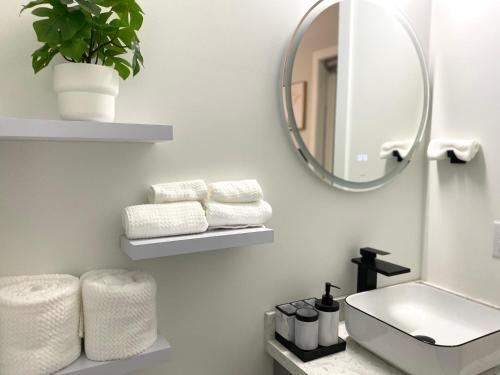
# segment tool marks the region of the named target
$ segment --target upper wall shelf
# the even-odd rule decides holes
[[[171,351],[171,347],[167,340],[159,335],[156,342],[148,349],[144,352],[128,359],[103,362],[98,362],[87,359],[84,353],[73,363],[60,371],[55,373],[55,375],[118,375],[127,374],[133,371],[141,369],[153,367],[167,360]]]
[[[160,238],[137,240],[129,240],[123,235],[121,239],[121,248],[131,259],[136,260],[155,258],[183,254],[228,248],[270,243],[274,242],[274,233],[273,229],[262,227],[255,228],[236,229],[218,230],[213,230],[198,234],[176,236]]]
[[[85,121],[75,121],[28,119],[0,118],[0,140],[40,140],[63,141],[88,141],[111,142],[133,142],[152,143],[169,141],[173,139],[173,127],[168,125],[136,124],[112,123],[105,123]]]

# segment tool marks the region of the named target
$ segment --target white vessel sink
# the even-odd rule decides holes
[[[500,311],[424,284],[416,283],[408,283],[356,294],[346,298],[346,327],[350,336],[361,345],[406,372],[417,375],[461,375],[478,374],[500,364]]]

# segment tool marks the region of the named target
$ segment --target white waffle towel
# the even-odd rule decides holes
[[[243,203],[233,204],[208,201],[206,204],[206,210],[207,220],[210,228],[241,228],[255,226],[261,226],[272,217],[272,209],[268,202],[261,201],[250,203]]]
[[[427,153],[429,160],[441,160],[447,158],[447,151],[453,151],[457,158],[463,161],[468,162],[472,160],[476,155],[480,147],[480,143],[476,140],[473,139],[469,140],[462,140],[440,139],[433,139],[429,144],[428,148]]]
[[[202,180],[192,180],[188,181],[167,183],[153,185],[149,188],[148,199],[149,203],[161,203],[185,201],[204,201],[207,197],[207,188],[206,183]]]
[[[249,180],[233,181],[224,181],[212,183],[208,185],[209,195],[209,199],[215,201],[225,203],[247,203],[259,201],[263,199],[263,193],[260,184],[254,178]]]
[[[151,346],[157,338],[156,294],[156,283],[152,276],[140,271],[132,271],[116,269],[91,271],[81,275],[84,322],[83,326],[85,349],[86,356],[91,360],[100,361],[123,359],[139,354]]]
[[[38,275],[34,276],[20,276],[0,278],[0,375],[44,375],[53,373],[65,367],[78,358],[81,353],[81,340],[78,333],[80,314],[80,283],[78,278],[68,275]]]
[[[123,226],[125,230],[126,238],[133,239],[163,237],[177,235],[199,233],[206,231],[208,226],[204,210],[200,202],[183,202],[132,206],[124,209],[122,217]]]
[[[414,143],[413,139],[412,141],[406,140],[407,141],[392,141],[386,142],[381,146],[380,157],[382,159],[388,159],[393,158],[393,151],[397,151],[403,159],[407,157]]]

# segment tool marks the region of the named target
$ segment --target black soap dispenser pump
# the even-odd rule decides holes
[[[319,313],[319,345],[324,346],[330,346],[338,343],[339,310],[339,303],[333,299],[331,292],[331,288],[341,289],[329,282],[325,282],[325,294],[323,294],[321,300],[317,300],[315,306]]]

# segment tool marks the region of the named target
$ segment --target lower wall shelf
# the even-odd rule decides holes
[[[129,240],[123,235],[121,239],[121,248],[131,259],[135,260],[155,258],[176,255],[220,249],[270,243],[274,242],[274,230],[266,227],[258,227],[254,228],[234,229],[213,230],[198,234],[176,236],[160,238],[137,240]]]
[[[146,351],[136,356],[122,360],[102,362],[91,361],[83,354],[77,360],[67,367],[54,374],[56,375],[117,375],[126,374],[139,369],[153,367],[167,360],[171,352],[172,348],[166,339],[159,335],[156,342]]]

